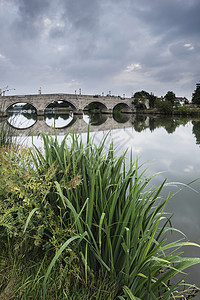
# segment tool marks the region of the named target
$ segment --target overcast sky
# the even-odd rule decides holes
[[[83,94],[106,94],[110,91],[115,95],[125,95],[129,97],[137,91],[144,90],[159,96],[165,95],[168,91],[172,91],[178,96],[185,96],[190,99],[195,87],[196,83],[200,81],[200,0],[47,0],[0,0],[0,89],[8,85],[9,89],[15,88],[16,90],[10,90],[6,95],[17,94],[31,94],[38,93],[39,88],[42,87],[42,93],[73,93],[81,88]]]

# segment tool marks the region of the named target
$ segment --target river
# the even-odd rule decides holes
[[[97,144],[103,135],[110,130],[108,140],[113,140],[116,147],[116,153],[119,154],[128,149],[127,157],[132,149],[134,156],[138,158],[140,164],[144,163],[148,168],[146,172],[147,176],[160,172],[153,180],[153,184],[158,185],[165,179],[169,182],[178,182],[186,184],[200,178],[200,119],[196,118],[186,118],[164,116],[132,115],[118,115],[113,118],[111,115],[92,115],[74,116],[70,113],[54,117],[50,114],[38,119],[36,115],[18,114],[16,113],[9,116],[8,120],[14,128],[16,134],[17,140],[21,143],[31,144],[31,134],[36,145],[41,146],[41,140],[37,136],[39,130],[50,132],[51,130],[50,126],[54,124],[58,128],[57,133],[61,140],[66,132],[75,128],[78,132],[82,132],[83,139],[86,139],[86,133],[89,121],[91,122],[91,131]],[[164,189],[163,194],[166,195],[169,191],[173,192],[182,187],[182,190],[178,193],[169,201],[166,209],[169,213],[173,213],[172,222],[174,227],[184,232],[188,240],[195,242],[200,244],[200,179],[191,184],[189,188],[177,184],[173,187]],[[189,269],[191,274],[185,280],[200,286],[200,264]],[[184,247],[185,256],[189,256],[200,257],[200,248],[192,247]],[[183,238],[179,233],[173,234],[173,238]]]

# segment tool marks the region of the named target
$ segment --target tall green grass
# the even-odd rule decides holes
[[[46,283],[51,270],[64,249],[70,245],[74,240],[78,241],[75,248],[82,258],[85,268],[85,278],[91,274],[98,277],[102,272],[112,281],[117,282],[116,296],[120,299],[168,299],[175,296],[174,292],[181,281],[171,285],[171,279],[180,272],[185,277],[184,269],[200,262],[200,258],[182,258],[183,251],[179,250],[184,246],[199,246],[194,243],[181,240],[167,243],[167,233],[171,228],[170,220],[165,213],[166,203],[172,195],[168,195],[167,199],[161,199],[161,194],[165,181],[158,187],[151,187],[150,183],[153,177],[147,178],[135,159],[134,162],[131,155],[128,164],[126,160],[126,153],[117,158],[111,142],[109,151],[105,151],[106,135],[98,146],[93,143],[88,134],[86,146],[77,134],[72,134],[70,148],[66,142],[66,138],[59,144],[57,138],[54,139],[42,133],[44,144],[45,155],[41,156],[39,151],[36,147],[35,163],[38,169],[56,162],[59,171],[57,176],[62,176],[63,182],[69,182],[72,175],[80,174],[82,183],[75,188],[65,188],[55,177],[55,183],[57,191],[57,199],[61,208],[64,222],[75,229],[76,234],[64,243],[53,259],[46,274],[43,287],[45,297]]]
[[[180,299],[180,290],[187,297],[185,284],[182,291],[182,280],[186,275],[183,271],[188,267],[200,262],[200,258],[184,258],[182,247],[199,245],[182,239],[168,243],[167,238],[172,229],[170,219],[165,212],[167,202],[173,195],[169,194],[167,198],[162,199],[162,190],[168,186],[165,181],[157,187],[152,186],[152,179],[156,174],[151,177],[146,177],[144,167],[139,165],[137,159],[133,160],[132,153],[127,161],[128,151],[118,157],[111,142],[107,151],[107,136],[104,136],[99,145],[95,144],[88,131],[86,144],[77,133],[70,133],[59,143],[58,138],[41,133],[44,146],[43,152],[34,145],[28,153],[23,149],[18,152],[11,149],[0,159],[0,170],[3,175],[0,182],[0,246],[1,250],[0,261],[1,270],[4,265],[9,272],[6,278],[0,271],[0,297],[6,294],[10,283],[13,299],[91,299],[99,299],[103,300],[112,299]],[[175,274],[180,274],[182,278],[176,281]]]
[[[13,128],[8,124],[6,119],[0,116],[0,147],[3,147],[11,145],[12,143],[16,141],[15,133],[15,129]]]

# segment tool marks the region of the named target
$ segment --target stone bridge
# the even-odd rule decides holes
[[[133,98],[123,98],[119,96],[111,96],[89,95],[63,94],[37,94],[35,95],[26,95],[4,96],[0,96],[0,114],[6,117],[8,108],[14,104],[21,103],[27,103],[33,105],[37,111],[37,115],[44,115],[45,109],[49,104],[58,101],[64,101],[70,105],[75,114],[82,114],[84,109],[91,103],[98,103],[100,108],[103,113],[112,113],[114,109],[117,105],[121,106],[123,112],[132,112],[136,110],[133,104]],[[147,99],[145,103],[147,109],[149,108],[148,101]]]

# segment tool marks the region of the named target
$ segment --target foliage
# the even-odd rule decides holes
[[[139,110],[146,109],[145,102],[145,101],[147,98],[149,94],[148,92],[144,91],[139,91],[141,92],[136,92],[133,97],[134,98],[133,102],[132,102],[137,110]]]
[[[155,106],[155,105],[157,98],[153,93],[152,93],[148,95],[149,103],[150,108],[154,108]]]
[[[73,135],[70,149],[74,157],[73,168],[76,173],[80,166],[83,180],[81,185],[77,186],[76,191],[66,190],[64,194],[59,183],[56,183],[57,189],[66,211],[69,216],[70,223],[74,225],[75,230],[78,234],[77,239],[81,239],[78,250],[82,257],[85,267],[85,275],[87,280],[88,273],[98,274],[102,271],[108,275],[111,281],[117,281],[118,288],[117,295],[123,293],[122,287],[126,285],[134,296],[145,299],[150,291],[152,297],[162,293],[167,300],[177,285],[168,288],[167,281],[186,267],[200,260],[186,259],[180,257],[180,252],[176,253],[174,249],[171,253],[167,250],[189,244],[178,241],[170,244],[164,244],[166,240],[165,234],[168,229],[167,226],[169,219],[162,223],[165,218],[164,209],[168,199],[162,202],[157,202],[164,184],[154,189],[146,189],[151,178],[145,178],[143,171],[139,176],[139,168],[137,162],[129,162],[129,170],[125,172],[125,153],[117,159],[114,155],[114,150],[111,143],[108,153],[104,153],[105,138],[97,148],[88,137],[87,145],[84,147],[81,139]],[[50,266],[49,273],[56,260],[55,258]],[[43,135],[44,141],[49,137]],[[47,281],[48,275],[45,279]]]
[[[192,99],[192,103],[195,104],[200,105],[200,83],[197,83],[196,86],[196,88],[193,94]]]
[[[149,101],[149,106],[150,108],[154,108],[155,106],[155,102],[157,98],[153,93],[149,93],[143,90],[142,91],[136,92],[133,97],[134,99],[134,105],[135,105],[137,109],[143,109],[145,108],[143,104],[142,106],[144,100],[148,99]]]
[[[143,90],[142,91],[136,92],[133,97],[136,98],[148,98],[149,97],[149,93]]]
[[[15,248],[20,248],[28,254],[30,252],[38,248],[40,250],[50,249],[54,247],[58,248],[65,238],[70,236],[70,228],[66,228],[59,216],[59,208],[57,204],[52,202],[53,196],[52,198],[54,182],[53,181],[56,175],[57,170],[53,164],[48,168],[44,169],[42,174],[33,168],[31,158],[25,149],[20,150],[15,148],[10,149],[2,158],[0,166],[2,175],[0,181],[1,185],[0,196],[1,203],[0,208],[0,234],[1,242],[7,244],[7,237],[12,243]],[[29,221],[30,214],[31,216]]]
[[[0,117],[0,147],[8,146],[9,145],[15,141],[15,129],[8,124],[6,119],[4,119]]]
[[[105,136],[97,146],[88,135],[86,145],[77,134],[67,134],[60,144],[57,138],[41,133],[44,144],[44,153],[35,146],[29,151],[22,149],[11,149],[5,154],[1,152],[2,157],[0,167],[2,173],[0,189],[0,237],[2,250],[0,260],[1,267],[7,270],[6,277],[1,272],[0,298],[4,297],[11,286],[12,296],[16,299],[38,299],[69,299],[157,299],[162,295],[162,299],[169,299],[176,296],[180,282],[169,285],[171,278],[193,264],[199,263],[200,259],[182,257],[181,247],[187,245],[198,246],[193,243],[185,242],[181,240],[167,243],[167,231],[172,230],[170,220],[164,211],[170,195],[165,199],[161,201],[161,191],[166,185],[165,181],[158,187],[150,187],[151,180],[154,176],[147,178],[144,171],[130,155],[130,161],[126,160],[127,152],[120,156],[116,157],[112,142],[106,152],[105,145],[107,141]],[[41,287],[43,281],[43,293]]]
[[[168,91],[166,95],[164,97],[165,100],[171,102],[171,103],[173,106],[176,100],[176,97],[174,92],[170,91]]]
[[[173,106],[171,102],[166,100],[162,101],[164,100],[158,100],[157,98],[156,103],[156,107],[160,113],[165,114],[172,114],[173,108]]]
[[[188,111],[187,107],[184,103],[183,106],[179,106],[178,108],[178,112],[180,112],[180,114],[185,115],[187,115]]]

